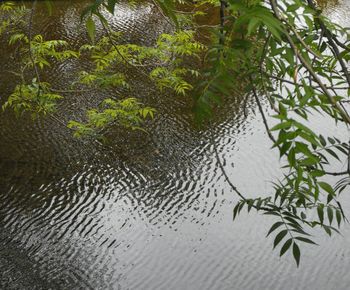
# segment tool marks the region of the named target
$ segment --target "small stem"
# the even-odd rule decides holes
[[[350,124],[350,117],[346,111],[345,112],[339,103],[338,103],[330,93],[319,77],[310,65],[299,52],[297,47],[290,36],[287,31],[285,31],[285,35],[287,39],[287,40],[295,54],[298,58],[302,64],[304,68],[308,71],[314,80],[320,87],[325,94],[328,99],[335,109],[337,109],[340,115],[344,121],[348,124]],[[270,0],[270,4],[273,10],[275,17],[282,22],[282,21],[277,5],[276,0]],[[312,0],[307,0],[310,1]]]
[[[259,109],[260,114],[261,114],[266,131],[268,135],[272,142],[276,143],[276,140],[273,135],[272,135],[268,125],[266,116],[265,115],[261,104],[255,87],[254,84],[252,77],[250,75],[250,83],[252,84],[252,88],[253,94]]]

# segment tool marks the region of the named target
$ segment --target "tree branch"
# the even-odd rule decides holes
[[[294,52],[294,53],[300,61],[305,69],[310,73],[314,80],[320,87],[325,94],[329,101],[333,106],[336,110],[337,109],[340,115],[344,121],[348,124],[350,124],[350,117],[346,111],[345,112],[339,103],[338,103],[330,93],[322,81],[314,71],[310,65],[299,52],[297,47],[290,36],[287,31],[285,31],[285,35],[287,39],[287,40]],[[277,3],[276,5],[276,0],[270,0],[270,4],[274,13],[275,16],[278,20],[282,22],[282,19],[278,10]]]

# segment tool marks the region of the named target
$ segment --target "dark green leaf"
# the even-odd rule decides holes
[[[340,226],[340,225],[342,217],[341,211],[338,209],[336,211],[336,217],[338,225],[339,228]]]
[[[108,11],[112,14],[114,14],[114,11],[117,0],[108,0],[107,7]]]
[[[319,181],[318,183],[320,187],[326,191],[326,192],[330,194],[335,195],[334,191],[331,185],[325,182]]]
[[[300,250],[297,244],[294,241],[293,246],[293,255],[295,260],[297,264],[297,266],[299,266],[300,260]]]
[[[280,252],[280,256],[282,256],[290,247],[292,243],[293,239],[291,238],[287,240],[282,247]]]
[[[275,230],[280,226],[284,224],[283,222],[277,222],[273,224],[267,234],[266,237],[268,236]]]
[[[323,227],[326,232],[330,237],[332,233],[331,231],[331,228],[327,226],[323,225]]]
[[[333,218],[333,209],[329,206],[328,205],[327,212],[330,225],[332,224]]]
[[[289,232],[286,230],[282,230],[281,232],[277,234],[274,241],[274,247],[273,245],[274,249],[279,243],[286,235]]]
[[[283,129],[287,129],[291,127],[291,123],[290,121],[287,121],[280,123],[271,128],[270,131],[274,131]]]
[[[320,204],[317,208],[318,216],[321,224],[323,224],[324,216],[323,208],[324,208],[323,204]]]
[[[304,237],[295,237],[295,239],[302,241],[306,243],[318,245],[316,243],[309,239]]]

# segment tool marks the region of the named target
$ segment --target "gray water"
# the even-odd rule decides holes
[[[273,219],[253,213],[242,213],[236,221],[232,222],[232,210],[237,198],[225,181],[217,163],[209,136],[213,131],[216,147],[230,177],[241,191],[252,197],[270,193],[272,180],[280,175],[278,153],[272,150],[257,110],[250,104],[247,118],[243,113],[242,99],[238,94],[224,104],[224,108],[211,126],[198,130],[191,121],[190,102],[187,98],[155,93],[142,78],[132,78],[138,97],[158,110],[157,118],[147,125],[148,135],[138,132],[112,131],[108,146],[73,138],[70,131],[50,119],[31,120],[25,116],[17,120],[10,112],[0,113],[0,289],[240,289],[350,289],[350,226],[344,225],[341,236],[326,237],[324,233],[317,234],[316,239],[320,246],[304,246],[301,265],[298,269],[290,255],[280,259],[277,251],[272,251],[272,238],[264,238]],[[125,31],[129,40],[150,45],[160,33],[172,29],[150,4],[143,3],[136,10],[122,4],[111,21],[115,29]],[[37,10],[36,25],[46,37],[67,39],[78,46],[86,40],[86,32],[80,25],[78,16],[82,6],[79,2],[68,9],[64,2],[58,2],[54,15],[47,19],[44,8]],[[66,94],[57,115],[63,121],[82,118],[85,109],[95,106],[105,96],[98,93]],[[75,60],[62,65],[56,65],[45,77],[53,82],[57,88],[65,88],[74,72],[86,68],[85,62]],[[0,94],[2,102],[17,80],[6,71],[14,69],[14,62],[8,58],[8,51],[3,46],[0,50],[1,70]],[[327,12],[331,18],[345,25],[350,23],[349,0],[328,8]],[[326,132],[341,135],[347,132],[324,120],[315,120],[316,127]],[[344,207],[349,214],[350,200],[344,193]]]

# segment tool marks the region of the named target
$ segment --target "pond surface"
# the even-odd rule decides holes
[[[328,238],[322,233],[316,237],[319,247],[304,246],[301,266],[297,269],[292,258],[288,256],[280,259],[277,252],[272,250],[272,239],[264,237],[273,220],[254,213],[242,215],[232,223],[232,210],[237,198],[225,181],[223,174],[218,167],[210,137],[212,131],[220,155],[231,178],[241,191],[252,197],[270,192],[272,179],[280,176],[277,154],[271,150],[260,116],[251,104],[246,118],[243,112],[242,98],[237,96],[227,101],[222,112],[208,129],[198,130],[191,123],[189,101],[182,97],[155,94],[142,80],[135,77],[133,81],[138,96],[158,109],[156,120],[148,125],[149,135],[141,133],[111,132],[112,141],[107,147],[90,141],[75,140],[67,129],[49,119],[32,121],[26,117],[17,120],[10,112],[0,113],[0,289],[268,289],[350,289],[350,226],[342,227],[343,236]],[[143,3],[136,10],[122,4],[111,21],[115,29],[126,32],[125,37],[139,43],[152,44],[159,34],[171,28],[152,5]],[[36,25],[46,37],[66,39],[78,47],[86,40],[86,32],[79,22],[79,15],[84,3],[79,2],[67,8],[66,2],[55,1],[56,9],[51,17],[45,17],[46,11],[39,5],[36,17]],[[65,100],[60,104],[58,116],[63,121],[82,117],[85,109],[96,106],[106,95],[91,92],[65,96]],[[89,66],[82,61],[75,60],[54,67],[45,77],[59,88],[67,87],[73,73]],[[14,69],[14,61],[8,58],[8,52],[3,45],[0,49],[1,77],[0,87],[1,103],[13,88],[17,79],[7,72]],[[349,0],[327,10],[330,17],[344,25],[350,25]],[[348,133],[323,120],[316,120],[315,126],[325,132],[341,135]],[[349,214],[350,198],[344,197],[344,206]]]

